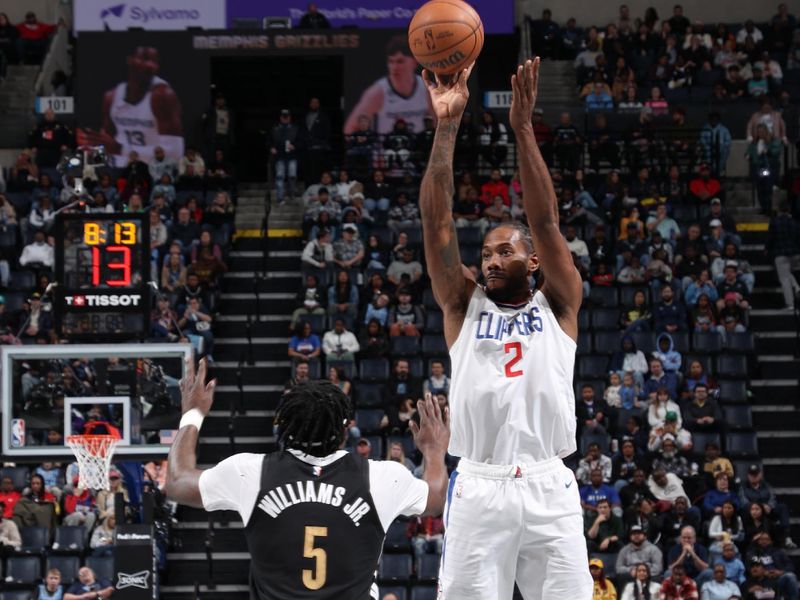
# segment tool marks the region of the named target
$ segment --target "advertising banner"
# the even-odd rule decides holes
[[[334,0],[319,2],[319,11],[329,20],[332,27],[352,26],[362,28],[406,28],[417,8],[422,4],[424,0]],[[294,28],[298,26],[302,17],[307,12],[308,0],[271,0],[267,2],[260,0],[227,0],[227,11],[228,27],[232,26],[236,18],[290,17]],[[510,0],[470,0],[470,4],[475,8],[481,17],[486,34],[505,33],[512,33],[514,28],[513,9],[515,3]]]
[[[111,583],[114,588],[113,597],[117,600],[153,600],[156,596],[156,589],[154,561],[155,546],[152,525],[136,524],[118,524],[114,552],[114,579]]]
[[[74,9],[74,24],[75,32],[90,31],[125,31],[130,27],[142,28],[146,30],[184,30],[189,27],[200,27],[206,29],[220,29],[226,27],[226,0],[139,0],[131,1],[109,0],[75,0]]]

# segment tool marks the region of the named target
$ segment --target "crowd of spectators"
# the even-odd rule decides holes
[[[617,17],[603,26],[580,26],[574,17],[562,25],[554,22],[550,9],[543,10],[541,18],[529,21],[534,51],[544,57],[574,60],[577,82],[588,109],[645,109],[656,113],[665,107],[670,98],[685,99],[690,96],[685,91],[692,87],[691,95],[704,100],[735,101],[741,98],[784,93],[796,100],[800,84],[800,33],[795,16],[790,13],[787,4],[781,3],[771,21],[758,24],[751,20],[738,24],[706,24],[689,20],[680,4],[676,4],[669,18],[662,18],[652,6],[641,17],[633,17],[627,4],[620,5]]]
[[[79,476],[77,463],[63,464],[44,462],[30,470],[21,466],[4,468],[0,477],[0,553],[6,560],[4,589],[29,591],[31,600],[109,598],[115,592],[111,581],[114,577],[113,552],[116,536],[115,496],[122,496],[123,514],[127,519],[139,509],[131,500],[123,473],[112,465],[108,475],[108,489],[93,490],[85,487]],[[161,490],[163,486],[162,464],[152,462],[144,465],[145,478],[144,490]],[[44,572],[40,572],[40,560],[45,566]],[[162,555],[164,547],[157,551]]]

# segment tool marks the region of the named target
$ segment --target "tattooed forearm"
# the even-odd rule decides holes
[[[431,153],[421,187],[420,207],[423,219],[442,213],[445,209],[449,212],[452,208],[452,199],[455,189],[453,181],[453,159],[459,123],[456,119],[443,119],[438,122]]]
[[[451,225],[450,237],[446,245],[445,245],[439,250],[439,254],[442,264],[448,271],[455,268],[460,274],[461,262],[460,255],[456,232],[454,224]]]

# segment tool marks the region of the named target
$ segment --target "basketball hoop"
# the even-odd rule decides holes
[[[120,440],[119,435],[69,435],[67,439],[67,443],[75,455],[77,460],[79,471],[79,481],[78,486],[83,489],[96,490],[102,489],[107,490],[111,488],[108,476],[112,457],[115,449]]]

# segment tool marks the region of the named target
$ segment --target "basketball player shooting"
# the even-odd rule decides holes
[[[196,377],[192,361],[187,361],[185,378],[181,382],[183,418],[169,454],[166,487],[168,497],[179,503],[208,510],[236,510],[241,516],[251,558],[250,583],[252,600],[366,600],[379,598],[375,577],[387,528],[398,515],[442,514],[447,486],[447,473],[444,461],[449,436],[447,413],[442,414],[429,393],[418,405],[420,422],[410,424],[416,444],[424,456],[424,479],[416,479],[404,465],[391,461],[371,461],[345,451],[346,425],[354,413],[349,400],[338,387],[325,380],[297,384],[284,398],[276,416],[280,450],[270,454],[239,453],[230,457],[208,470],[196,468],[196,448],[202,421],[211,408],[216,381],[205,384],[207,363],[202,359]]]
[[[509,120],[515,133],[525,213],[529,224],[505,223],[487,233],[482,246],[481,269],[487,285],[479,286],[461,261],[452,210],[454,190],[453,156],[457,130],[468,100],[467,82],[472,66],[446,82],[423,72],[438,122],[428,166],[421,185],[420,202],[426,259],[434,295],[444,314],[444,332],[452,364],[450,454],[462,458],[450,478],[445,516],[446,532],[440,572],[440,600],[506,600],[512,597],[515,579],[525,600],[586,600],[592,597],[592,580],[589,574],[579,495],[574,475],[561,461],[576,450],[573,375],[578,312],[582,296],[581,281],[559,227],[556,197],[549,174],[534,138],[531,118],[536,99],[539,67],[539,58],[519,66],[511,81],[513,94]]]
[[[182,110],[178,97],[168,82],[157,76],[160,64],[158,49],[151,47],[137,47],[127,59],[128,78],[103,95],[103,125],[99,131],[88,129],[79,131],[79,145],[105,146],[107,154],[113,157],[115,166],[125,166],[130,151],[136,151],[141,161],[151,162],[156,147],[162,147],[167,157],[177,160],[184,154],[184,142],[181,119]]]

